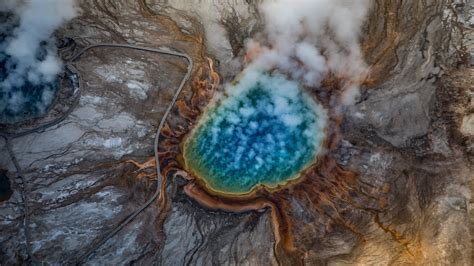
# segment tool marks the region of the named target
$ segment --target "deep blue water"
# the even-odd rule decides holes
[[[186,164],[189,169],[203,179],[211,189],[219,192],[241,194],[251,191],[255,186],[262,184],[268,187],[274,187],[296,177],[298,173],[314,161],[324,135],[325,112],[309,95],[301,90],[296,83],[287,80],[281,76],[273,76],[251,73],[242,77],[239,83],[228,88],[228,95],[214,106],[208,109],[203,115],[200,121],[184,145],[184,155]]]
[[[20,71],[17,70],[20,69],[18,60],[12,57],[5,52],[9,39],[13,37],[15,28],[19,25],[19,18],[10,13],[0,12],[0,123],[12,123],[17,122],[44,114],[44,113],[54,100],[54,96],[59,87],[59,82],[57,79],[47,82],[43,81],[34,83],[30,82],[28,76],[30,72],[35,71],[34,66],[29,66]],[[47,54],[48,47],[52,44],[44,41],[40,43],[35,55],[36,60],[40,61],[44,60]],[[13,73],[15,73],[13,80],[15,84],[12,86],[7,86],[4,82]]]
[[[10,88],[0,87],[0,123],[11,123],[41,115],[45,112],[48,106],[52,103],[53,97],[44,97],[47,95],[54,95],[59,87],[58,79],[48,83],[34,84],[28,81],[27,77],[22,77],[24,81],[23,85]],[[0,52],[0,83],[7,78],[8,70],[10,69],[15,68],[15,60],[4,53]]]

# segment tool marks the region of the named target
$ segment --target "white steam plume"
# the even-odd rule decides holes
[[[0,91],[2,95],[0,106],[0,114],[8,108],[11,112],[20,111],[27,101],[24,94],[19,88],[28,85],[37,85],[52,82],[61,70],[63,64],[58,57],[52,36],[53,32],[64,23],[77,15],[77,9],[74,0],[1,0],[0,5],[0,12],[13,14],[13,18],[3,21],[1,27],[14,29],[9,32],[1,31],[0,40],[0,60],[4,65],[4,73],[0,77]],[[51,91],[45,90],[41,98],[46,102],[52,98]],[[39,109],[45,109],[45,104],[39,103]]]
[[[367,68],[362,58],[359,43],[362,25],[366,17],[370,4],[370,0],[309,0],[303,1],[278,0],[264,2],[260,7],[265,23],[266,44],[262,44],[255,40],[248,41],[247,46],[248,55],[252,61],[246,71],[263,71],[270,70],[275,68],[288,74],[294,79],[308,86],[317,87],[326,74],[330,72],[344,78],[348,95],[344,95],[343,104],[350,104],[358,93],[357,84],[366,74]]]

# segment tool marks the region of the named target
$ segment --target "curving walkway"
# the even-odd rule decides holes
[[[168,116],[185,84],[189,80],[193,67],[193,61],[191,57],[184,53],[167,50],[144,47],[126,44],[102,43],[87,46],[72,56],[66,64],[66,69],[78,76],[78,87],[74,93],[75,101],[67,111],[61,116],[49,122],[34,128],[14,133],[0,132],[0,136],[5,139],[8,152],[19,176],[22,182],[21,191],[21,195],[24,207],[24,217],[23,221],[26,243],[26,250],[32,261],[32,264],[40,264],[31,252],[31,241],[28,197],[29,191],[23,175],[22,169],[19,164],[11,147],[11,140],[23,136],[43,131],[48,128],[58,124],[68,117],[77,106],[79,102],[82,88],[82,81],[79,73],[72,63],[90,49],[99,48],[123,48],[151,52],[183,58],[187,61],[188,65],[187,71],[176,91],[161,120],[156,132],[154,144],[154,154],[156,166],[157,178],[156,190],[150,199],[129,215],[127,219],[118,224],[109,232],[102,236],[96,241],[81,255],[71,260],[72,264],[80,264],[84,261],[94,252],[109,239],[117,233],[126,225],[131,222],[134,218],[148,207],[159,197],[162,180],[158,154],[158,146],[160,133]]]

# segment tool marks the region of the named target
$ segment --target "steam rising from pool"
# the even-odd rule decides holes
[[[75,0],[27,0],[23,1],[11,0],[1,0],[0,5],[0,122],[6,123],[14,122],[44,113],[53,100],[55,92],[58,87],[57,76],[62,67],[62,63],[58,57],[52,33],[65,22],[78,14],[75,5]]]
[[[209,107],[187,140],[184,145],[184,159],[188,169],[204,180],[208,187],[215,191],[234,194],[241,194],[249,192],[258,185],[262,185],[273,188],[290,180],[297,178],[299,173],[314,162],[319,151],[324,137],[324,130],[327,118],[324,109],[308,94],[302,90],[296,82],[287,80],[284,76],[276,74],[271,75],[252,71],[244,72],[236,84],[227,87],[225,96],[220,100]]]

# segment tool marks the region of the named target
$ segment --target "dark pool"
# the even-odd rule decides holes
[[[2,202],[8,200],[11,196],[13,192],[13,191],[11,188],[11,184],[10,180],[7,175],[7,171],[5,170],[1,170],[0,168],[0,202]]]

